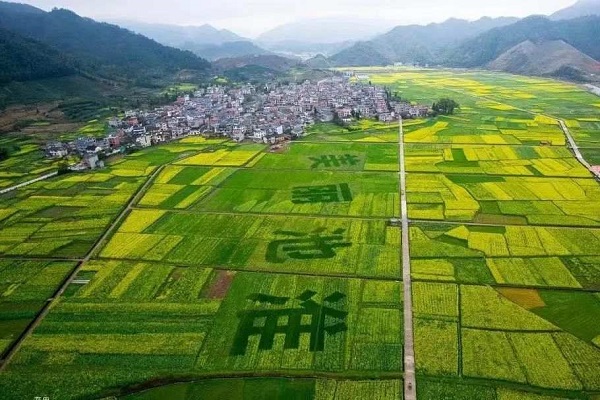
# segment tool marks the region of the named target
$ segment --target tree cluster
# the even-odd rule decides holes
[[[432,109],[435,115],[451,115],[455,113],[455,109],[460,108],[460,104],[451,99],[447,98],[442,98],[437,102],[433,103]]]

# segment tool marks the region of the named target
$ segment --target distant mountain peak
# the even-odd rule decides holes
[[[570,71],[571,75],[574,73],[578,74],[580,78],[584,78],[586,74],[598,74],[600,71],[600,63],[577,49],[563,40],[531,40],[529,39],[516,45],[502,54],[488,65],[489,69],[521,74],[532,75],[559,76],[566,71]]]
[[[347,41],[367,40],[372,37],[392,28],[394,24],[388,20],[374,19],[348,18],[340,17],[334,18],[332,17],[301,20],[278,26],[262,34],[257,38],[258,42],[271,43],[294,41],[308,43],[337,43]]]
[[[114,23],[155,40],[161,44],[176,47],[181,47],[186,43],[192,43],[196,45],[221,45],[228,42],[247,41],[247,39],[236,34],[226,29],[219,29],[209,24],[205,24],[194,26],[186,26],[150,23],[127,20],[115,20]]]
[[[514,23],[518,19],[502,17],[504,18],[492,18],[470,21],[452,18],[440,23],[434,23],[427,25],[414,25],[398,26],[386,33],[378,36],[367,42],[361,42],[332,56],[332,59],[336,65],[349,65],[353,66],[366,65],[380,65],[396,62],[430,64],[438,64],[443,49],[457,44],[466,39],[474,37],[484,32],[494,28]]]
[[[37,14],[42,14],[46,12],[36,7],[27,4],[19,3],[6,2],[0,1],[0,11],[12,12],[14,13]]]
[[[595,15],[600,15],[600,0],[580,0],[571,6],[564,9],[558,11],[549,17],[553,20],[557,20],[572,19],[580,17],[590,16]]]
[[[255,44],[249,41],[240,40],[240,41],[229,42],[213,45],[201,45],[191,42],[184,43],[181,47],[182,49],[191,51],[201,57],[213,61],[225,58],[231,58],[248,56],[253,55],[268,55],[272,53],[255,45]]]

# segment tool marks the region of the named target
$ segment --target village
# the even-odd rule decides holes
[[[318,122],[330,122],[346,126],[358,119],[376,119],[382,122],[391,123],[399,118],[413,118],[426,116],[432,111],[429,106],[412,104],[392,99],[390,95],[384,88],[353,81],[353,76],[347,74],[315,82],[307,81],[301,84],[269,85],[258,87],[249,84],[239,87],[211,86],[181,97],[173,104],[156,108],[152,111],[127,111],[122,118],[113,118],[108,121],[110,133],[104,138],[81,137],[72,142],[51,142],[46,145],[46,155],[50,158],[62,158],[72,155],[79,155],[83,161],[70,169],[93,169],[103,166],[102,158],[113,154],[125,152],[132,149],[144,148],[194,135],[209,137],[228,137],[236,142],[250,141],[272,145],[304,136],[308,127]]]

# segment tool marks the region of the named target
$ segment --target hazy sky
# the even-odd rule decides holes
[[[484,16],[513,16],[522,17],[533,14],[548,14],[575,3],[575,0],[420,0],[221,0],[20,0],[26,3],[48,10],[54,7],[68,8],[81,15],[101,20],[124,19],[179,25],[198,25],[209,23],[217,27],[230,29],[248,37],[253,37],[278,25],[300,19],[337,16],[385,19],[391,20],[398,24],[440,22],[451,17],[465,18],[471,20]]]

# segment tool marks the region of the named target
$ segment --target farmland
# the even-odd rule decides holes
[[[63,399],[92,399],[110,396],[130,400],[163,399],[401,399],[404,395],[404,289],[402,279],[398,125],[362,120],[345,129],[332,124],[315,124],[305,137],[274,149],[262,144],[236,144],[218,139],[189,138],[128,155],[93,173],[60,176],[2,195],[0,214],[0,345],[8,351],[47,301],[74,270],[73,279],[32,332],[24,338],[0,377],[0,398],[31,398],[32,393]],[[600,390],[600,185],[569,150],[557,119],[565,120],[579,144],[592,149],[598,143],[600,108],[587,104],[598,100],[575,86],[552,81],[486,73],[368,69],[369,79],[413,101],[428,104],[446,95],[462,104],[456,115],[406,121],[404,126],[414,343],[418,400],[554,400],[597,400]]]
[[[50,381],[60,379],[61,383],[53,387],[52,397],[60,397],[76,395],[68,383],[75,376],[83,381],[92,379],[99,388],[131,385],[140,380],[167,374],[174,377],[192,374],[209,376],[222,370],[259,372],[285,369],[292,373],[360,371],[364,377],[382,375],[392,379],[401,378],[402,350],[401,288],[400,283],[243,272],[237,273],[208,269],[177,267],[165,264],[96,261],[89,263],[82,272],[93,278],[90,284],[71,293],[60,302],[13,361],[12,376],[45,391]],[[31,358],[47,360],[37,368],[40,373],[49,366],[59,367],[60,373],[42,373],[43,379],[26,378],[25,371],[33,372]],[[251,325],[262,320],[266,325],[255,334]],[[81,385],[77,391],[85,395],[87,389]],[[292,321],[298,315],[297,324]]]
[[[585,393],[598,393],[600,381],[600,350],[595,319],[599,313],[600,249],[598,223],[599,185],[565,145],[565,138],[556,121],[563,118],[580,147],[594,148],[600,134],[595,123],[600,112],[590,103],[598,99],[573,86],[545,80],[496,74],[408,71],[371,75],[371,80],[391,87],[404,97],[419,102],[431,102],[442,96],[453,98],[462,105],[459,114],[414,123],[405,127],[406,157],[410,229],[411,266],[413,282],[414,329],[419,399],[453,398],[513,399],[587,398]],[[515,393],[526,387],[533,388],[537,394]]]
[[[45,158],[40,146],[32,141],[15,136],[5,135],[0,140],[0,147],[8,151],[9,158],[0,162],[0,189],[4,189],[39,177],[56,171],[58,167],[57,162]]]

